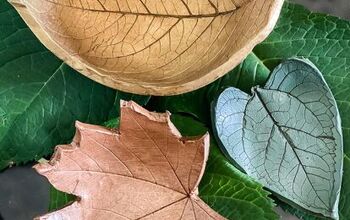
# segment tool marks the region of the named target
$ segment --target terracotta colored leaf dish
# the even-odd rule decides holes
[[[160,219],[164,220],[183,219],[224,219],[201,200],[198,196],[198,186],[204,171],[209,149],[209,134],[193,139],[183,138],[171,122],[169,113],[162,114],[149,112],[133,102],[122,102],[120,126],[119,130],[110,130],[103,127],[76,122],[77,131],[73,142],[69,145],[57,146],[53,157],[49,163],[42,163],[35,166],[36,171],[47,177],[54,187],[62,191],[78,196],[79,200],[62,209],[37,218],[40,219],[104,220],[119,219]]]
[[[260,43],[272,30],[277,20],[284,0],[169,0],[165,1],[153,0],[10,0],[32,30],[45,46],[71,66],[86,76],[107,86],[128,92],[143,94],[160,95],[166,95],[177,94],[191,91],[208,84],[231,70],[243,60],[256,44]]]

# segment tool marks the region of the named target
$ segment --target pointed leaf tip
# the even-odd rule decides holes
[[[7,0],[10,4],[15,5],[17,7],[26,7],[24,3],[23,4],[22,0]]]
[[[77,129],[76,133],[76,137],[73,139],[80,139],[81,133],[81,132],[88,131],[100,132],[101,133],[114,134],[115,132],[110,129],[107,128],[99,125],[95,125],[84,123],[77,121],[75,123],[76,130]]]
[[[49,164],[49,162],[41,162],[43,163],[39,163],[33,166],[33,167],[36,171],[42,175],[45,175],[45,173],[50,172],[52,169],[53,168],[52,165]]]
[[[146,117],[149,120],[160,123],[166,123],[170,128],[171,133],[180,138],[182,137],[179,131],[178,130],[171,121],[171,117],[170,119],[171,114],[168,110],[164,113],[151,112],[147,110],[133,101],[127,101],[121,100],[120,104],[121,108],[121,118],[120,123],[122,126],[124,115],[126,114],[131,116],[134,115],[139,114]]]

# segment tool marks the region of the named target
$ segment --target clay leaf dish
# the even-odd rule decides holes
[[[162,114],[149,112],[133,102],[122,102],[120,128],[116,130],[110,130],[103,127],[76,122],[77,133],[71,145],[64,145],[56,147],[55,153],[50,162],[37,164],[34,168],[41,174],[47,177],[53,186],[62,191],[78,196],[79,200],[62,209],[37,218],[42,219],[102,220],[107,219],[193,219],[224,219],[201,200],[198,196],[198,186],[203,174],[209,151],[209,134],[191,139],[183,138],[171,122],[169,113]]]
[[[342,183],[343,167],[343,137],[340,116],[336,101],[320,70],[308,59],[293,58],[285,61],[274,69],[264,87],[253,87],[251,95],[235,88],[228,88],[221,93],[213,107],[213,115],[214,127],[222,150],[231,161],[256,180],[275,193],[279,198],[303,209],[333,219],[339,219],[338,207]]]
[[[124,91],[141,94],[158,95],[167,95],[178,94],[194,90],[210,83],[228,72],[241,62],[253,48],[257,44],[264,40],[272,30],[277,20],[284,0],[169,0],[165,1],[147,0],[33,0],[10,0],[21,16],[44,45],[68,64],[86,76],[107,86]]]

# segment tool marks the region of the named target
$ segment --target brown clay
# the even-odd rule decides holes
[[[69,145],[57,146],[54,156],[49,163],[42,163],[35,166],[36,171],[48,178],[52,185],[59,190],[78,196],[79,200],[60,210],[38,217],[38,219],[106,220],[117,219],[209,219],[224,219],[198,197],[198,186],[203,174],[209,150],[209,135],[192,139],[183,138],[171,122],[169,113],[161,114],[149,112],[133,102],[122,102],[120,128],[116,132],[99,126],[85,124],[76,122],[77,131],[73,142]]]
[[[45,46],[71,66],[86,76],[107,86],[128,92],[141,94],[162,95],[178,94],[194,90],[210,83],[228,72],[241,62],[253,48],[257,44],[264,40],[272,30],[277,20],[284,0],[162,0],[14,0],[10,0],[32,30]]]

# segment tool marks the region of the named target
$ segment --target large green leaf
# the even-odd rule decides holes
[[[101,123],[107,120],[108,114],[111,110],[115,99],[115,92],[82,76],[68,66],[43,47],[12,7],[4,0],[0,0],[0,170],[10,165],[40,158],[52,152],[53,147],[57,144],[69,141],[74,133],[74,121],[78,120],[93,123]]]
[[[50,186],[50,194],[49,211],[52,211],[60,209],[69,204],[73,201],[76,200],[76,196],[59,191],[52,186]]]
[[[123,100],[129,101],[131,100],[137,103],[142,106],[146,105],[149,101],[151,98],[151,96],[146,96],[133,94],[127,93],[120,91],[116,91],[116,96],[114,102],[114,106],[112,110],[109,115],[109,118],[113,120],[112,121],[116,119],[116,117],[119,117],[120,113],[120,101]],[[107,122],[106,122],[107,124],[109,123]]]
[[[341,192],[341,195],[339,207],[340,211],[340,219],[345,220],[349,219],[350,217],[350,173],[350,158],[347,156],[345,156],[344,161],[344,168],[343,181],[342,185],[343,189]]]
[[[241,167],[248,175],[253,177],[258,181],[287,200],[315,213],[338,219],[338,206],[342,175],[343,146],[339,114],[334,97],[318,69],[309,60],[291,59],[284,62],[276,68],[263,88],[255,87],[251,96],[235,88],[228,88],[220,95],[214,107],[213,117],[214,125],[217,135],[221,142],[223,151]]]
[[[278,215],[274,211],[274,202],[268,197],[269,193],[263,189],[261,185],[257,183],[239,171],[227,161],[218,148],[215,141],[212,137],[211,140],[210,153],[205,172],[199,187],[199,195],[204,201],[222,215],[229,219],[242,220],[249,220],[253,219],[260,220],[269,220],[278,219]],[[175,125],[183,135],[190,136],[203,135],[208,129],[201,123],[188,116],[173,115],[172,120]]]
[[[199,190],[200,190],[200,196],[206,203],[226,217],[230,219],[239,220],[249,220],[253,219],[262,220],[268,220],[279,219],[278,215],[274,212],[273,206],[275,206],[272,199],[268,197],[270,193],[263,189],[261,185],[257,183],[238,170],[226,160],[216,145],[212,143],[211,147],[212,147],[209,160],[208,161],[205,175],[202,179]]]

